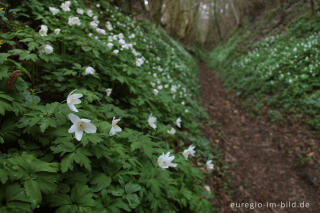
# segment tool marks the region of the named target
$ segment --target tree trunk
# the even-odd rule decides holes
[[[241,26],[240,18],[238,13],[234,5],[234,4],[233,0],[229,0],[230,5],[232,9],[233,14],[236,20],[237,27]]]
[[[157,24],[160,25],[161,21],[162,14],[162,10],[163,0],[149,0],[148,3],[149,1],[150,8],[150,12],[152,20],[153,21]]]
[[[213,8],[215,24],[216,26],[220,42],[222,39],[221,30],[218,18],[217,4],[217,0],[216,2],[215,0]]]
[[[310,0],[311,14],[312,18],[315,14],[315,4],[314,0]]]

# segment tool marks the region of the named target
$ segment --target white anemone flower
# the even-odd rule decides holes
[[[145,61],[141,58],[138,58],[136,61],[136,66],[140,67],[144,62]]]
[[[75,25],[79,25],[77,26],[81,25],[80,19],[77,17],[69,17],[68,22],[68,23],[70,26]]]
[[[119,52],[120,51],[116,49],[114,50],[113,51],[114,54],[118,54]]]
[[[70,6],[71,2],[69,1],[67,1],[65,2],[60,5],[61,9],[65,12],[71,11],[70,8]]]
[[[177,132],[176,131],[174,128],[170,128],[172,129],[168,130],[168,134],[173,135]]]
[[[40,53],[44,53],[48,55],[54,52],[52,51],[54,50],[52,46],[50,45],[43,45],[45,46],[41,46],[40,49]]]
[[[112,128],[110,130],[109,135],[112,136],[116,134],[117,132],[121,132],[123,130],[118,126],[118,122],[122,119],[118,118],[120,119],[115,119],[115,117],[113,117],[112,124]]]
[[[158,95],[159,91],[157,89],[153,89],[153,93],[156,95]]]
[[[187,148],[189,149],[184,150],[182,154],[187,160],[189,155],[194,156],[195,154],[195,149],[194,151],[195,147],[194,145],[191,145]]]
[[[113,44],[112,43],[108,43],[107,45],[109,49],[110,47],[110,50],[113,46]]]
[[[176,158],[174,156],[170,156],[170,152],[166,153],[168,154],[161,153],[163,154],[159,156],[157,161],[159,166],[164,169],[166,169],[170,167],[175,167],[178,165],[174,163],[171,162]]]
[[[71,113],[68,116],[71,121],[73,124],[68,131],[70,133],[75,133],[75,138],[79,141],[80,141],[83,135],[83,132],[85,132],[89,134],[96,133],[96,126],[92,124],[90,120],[86,119],[81,119],[77,116]]]
[[[151,115],[153,114],[151,114],[148,119],[148,122],[150,126],[154,129],[156,129],[157,125],[156,127],[157,118],[153,116]]]
[[[96,28],[98,27],[98,25],[95,21],[91,21],[90,24],[91,27]]]
[[[104,29],[98,28],[96,29],[97,33],[104,35],[106,34],[106,31]]]
[[[92,9],[91,11],[90,9],[86,11],[86,14],[90,17],[94,16],[93,15]]]
[[[88,66],[85,70],[85,75],[91,75],[95,74],[95,72],[94,68],[89,66],[89,68]]]
[[[180,129],[181,127],[181,123],[182,121],[180,117],[176,120],[176,124]]]
[[[208,170],[210,170],[214,169],[214,164],[213,166],[212,160],[209,160],[206,162],[206,166]]]
[[[71,110],[75,112],[78,112],[77,108],[75,106],[76,104],[80,104],[81,102],[80,98],[83,97],[83,94],[73,94],[74,91],[73,91],[68,95],[67,100],[67,104],[70,109]]]
[[[40,36],[47,36],[48,27],[45,25],[41,25],[41,27],[39,31]]]
[[[171,88],[171,92],[174,93],[176,93],[177,89],[176,86],[172,86]]]
[[[61,31],[58,27],[57,29],[54,30],[54,33],[57,35],[59,35]]]
[[[80,8],[77,8],[76,12],[81,15],[85,14],[84,13],[84,10]]]
[[[112,88],[107,88],[106,91],[107,96],[110,96],[112,92]]]
[[[58,14],[60,11],[59,9],[53,7],[49,7],[50,12],[54,15]]]

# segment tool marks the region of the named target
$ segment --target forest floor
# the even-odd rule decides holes
[[[203,62],[200,66],[200,74],[202,97],[207,111],[211,118],[219,124],[219,129],[213,128],[208,128],[204,129],[207,139],[218,145],[223,153],[228,166],[227,172],[232,180],[231,188],[235,191],[231,197],[219,202],[221,205],[225,205],[225,212],[263,212],[278,213],[287,212],[298,213],[311,212],[316,213],[320,212],[320,172],[319,168],[312,164],[305,164],[299,167],[299,157],[297,160],[297,153],[308,153],[306,157],[312,158],[312,151],[319,146],[320,137],[315,135],[315,133],[298,121],[290,121],[280,124],[271,123],[266,116],[253,116],[243,110],[241,106],[241,101],[233,94],[225,89],[214,72],[209,70]],[[281,201],[289,205],[288,201],[299,203],[303,202],[309,204],[310,208],[281,208]],[[254,210],[246,207],[230,209],[231,202],[239,204],[244,203],[264,204],[262,208],[256,207]],[[276,208],[266,207],[273,202],[278,205]]]

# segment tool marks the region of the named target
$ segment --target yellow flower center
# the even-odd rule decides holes
[[[79,130],[80,129],[84,129],[85,127],[85,123],[83,122],[79,122],[78,125]]]
[[[72,96],[71,99],[71,103],[74,103],[75,100]]]
[[[116,122],[112,124],[113,128],[117,128],[118,126]]]

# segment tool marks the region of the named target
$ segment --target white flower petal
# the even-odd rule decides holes
[[[115,129],[112,127],[110,130],[109,135],[112,136],[116,134]]]
[[[83,94],[72,94],[75,99],[79,99],[79,98],[83,97]]]
[[[96,127],[96,126],[91,123],[86,123],[86,125],[85,132],[88,133],[96,133],[97,128]]]
[[[74,133],[76,130],[76,125],[74,124],[69,128],[68,133]]]
[[[68,115],[68,116],[72,123],[76,124],[77,123],[80,121],[80,118],[77,116],[71,113]]]
[[[115,129],[116,132],[121,132],[122,131],[121,127],[117,126]]]
[[[68,104],[68,108],[69,107],[71,111],[78,112],[77,108],[73,105],[75,104]]]
[[[80,141],[82,137],[83,133],[83,131],[76,130],[75,132],[75,136],[78,141]]]
[[[81,102],[81,100],[79,99],[74,99],[73,105],[74,104],[80,104]]]

